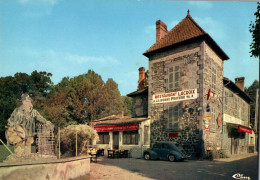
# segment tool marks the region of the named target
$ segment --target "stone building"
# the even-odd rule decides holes
[[[224,78],[223,81],[224,85],[223,100],[223,146],[222,148],[225,149],[228,154],[237,154],[247,152],[254,152],[255,146],[255,138],[254,133],[251,129],[246,127],[250,127],[250,105],[251,99],[245,94],[244,89],[244,77],[236,78],[234,83],[230,80],[228,78]]]
[[[188,11],[187,16],[171,30],[168,33],[167,25],[160,20],[156,21],[156,42],[144,54],[149,60],[149,88],[140,89],[129,96],[134,96],[133,105],[138,109],[134,112],[136,116],[140,115],[144,112],[140,105],[148,103],[148,117],[151,118],[150,131],[151,135],[150,140],[151,145],[158,141],[171,141],[176,142],[182,145],[186,151],[194,157],[202,157],[209,151],[215,149],[222,149],[229,153],[236,153],[244,151],[247,147],[247,140],[239,140],[239,145],[236,145],[240,151],[234,151],[234,142],[237,141],[238,134],[234,137],[234,130],[228,131],[231,129],[238,129],[238,126],[231,124],[237,124],[249,129],[248,125],[249,97],[233,83],[227,84],[223,76],[224,61],[230,59],[226,54],[211,37],[194,20],[191,16]],[[227,100],[235,103],[233,112],[226,110],[224,115],[223,100]],[[225,119],[230,113],[236,117],[242,117],[243,121],[237,121],[233,123],[228,120],[222,121],[223,115]],[[226,92],[233,93],[235,97],[223,98]],[[238,106],[242,107],[241,113],[234,110]],[[145,99],[146,91],[149,99]],[[139,70],[139,83],[140,81],[140,68]],[[243,134],[238,137],[243,139]],[[229,145],[224,147],[224,143]],[[231,152],[229,148],[233,147]]]

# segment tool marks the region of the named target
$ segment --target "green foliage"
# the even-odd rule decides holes
[[[100,75],[91,70],[89,70],[87,74],[80,75],[70,79],[67,77],[63,78],[61,82],[54,87],[53,91],[49,93],[47,97],[43,99],[38,99],[37,103],[36,103],[39,110],[42,109],[42,113],[49,119],[57,126],[61,127],[66,126],[69,124],[80,124],[89,123],[93,120],[96,119],[113,114],[117,114],[123,110],[123,102],[119,91],[118,86],[112,79],[108,79],[105,84]]]
[[[258,2],[257,5],[257,10],[254,14],[256,18],[255,21],[255,23],[251,22],[249,26],[249,30],[252,35],[252,42],[250,45],[251,52],[250,50],[251,56],[258,57],[260,58],[260,2]]]
[[[73,78],[64,77],[61,82],[54,86],[50,78],[52,74],[44,72],[39,72],[35,71],[28,75],[25,73],[16,73],[13,77],[11,76],[0,78],[0,137],[4,138],[5,125],[7,124],[7,120],[15,108],[19,105],[17,99],[20,99],[21,93],[28,93],[34,100],[33,102],[34,108],[38,110],[42,116],[54,123],[56,127],[64,127],[70,125],[89,123],[95,119],[114,114],[118,114],[123,111],[127,114],[131,114],[131,101],[127,98],[122,98],[118,89],[118,84],[111,79],[108,79],[106,83],[102,80],[101,76],[90,69],[86,74],[80,75]]]
[[[256,80],[252,83],[252,85],[247,88],[245,88],[245,92],[253,101],[252,103],[251,101],[250,108],[250,122],[253,126],[254,125],[255,117],[255,113],[256,97],[256,92],[259,87],[259,82],[260,81]]]
[[[61,143],[61,153],[65,156],[75,156],[76,152],[76,132],[77,134],[77,144],[78,152],[81,152],[84,147],[87,143],[88,142],[96,140],[98,140],[98,135],[96,131],[91,127],[90,126],[81,124],[82,125],[70,125],[60,131]]]
[[[132,102],[132,98],[131,97],[123,96],[122,95],[122,100],[124,104],[123,107],[124,114],[128,116],[132,116],[133,107]]]

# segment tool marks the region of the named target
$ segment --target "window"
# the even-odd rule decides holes
[[[148,136],[149,132],[149,126],[144,126],[144,145],[149,145],[149,140]]]
[[[138,135],[139,137],[138,131],[124,131],[123,134],[123,144],[126,145],[138,145]]]
[[[224,112],[228,112],[228,95],[229,95],[228,91],[225,91],[224,100]]]
[[[175,89],[180,87],[180,66],[173,66],[175,67],[170,67],[169,70],[169,89],[172,90],[170,89]]]
[[[237,117],[238,117],[238,101],[237,97],[234,97],[234,116]]]
[[[216,70],[213,66],[212,68],[212,86],[211,87],[213,92],[216,92],[216,73],[217,75]]]
[[[99,138],[99,142],[98,140],[97,144],[109,144],[109,132],[100,132],[98,134]]]
[[[211,115],[212,117],[210,121],[210,130],[215,131],[216,129],[216,122],[217,116],[216,115],[216,111],[214,107],[212,107],[211,110]]]
[[[168,129],[173,130],[178,130],[179,128],[179,105],[175,105],[177,106],[169,106],[168,109]]]

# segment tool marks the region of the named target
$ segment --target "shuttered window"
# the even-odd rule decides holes
[[[213,66],[212,68],[212,86],[211,87],[213,92],[216,92],[216,73],[217,75],[216,70]]]
[[[168,129],[173,130],[178,130],[179,128],[179,105],[175,105],[177,106],[169,106],[168,109]]]
[[[169,70],[169,79],[168,83],[169,82],[168,86],[169,90],[175,89],[180,87],[180,66],[173,66],[175,67],[170,67]]]
[[[216,110],[213,106],[211,109],[211,117],[212,117],[210,121],[210,129],[211,131],[215,131],[216,129],[216,118],[217,120]]]

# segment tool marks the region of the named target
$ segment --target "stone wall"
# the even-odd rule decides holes
[[[72,158],[56,160],[55,161],[32,163],[28,164],[16,164],[11,164],[1,163],[0,170],[0,179],[3,180],[12,180],[16,179],[23,180],[33,180],[38,179],[36,180],[57,179],[61,179],[66,180],[80,178],[85,178],[89,176],[90,172],[90,159],[87,157],[79,157],[77,158]]]
[[[221,98],[223,94],[223,62],[217,54],[205,43],[204,42],[204,46],[203,51],[205,52],[204,56],[203,67],[203,95],[207,95],[209,89],[211,89],[211,95],[209,99],[203,98],[203,107],[207,107],[207,103],[210,107],[210,112],[206,112],[206,110],[203,111],[203,117],[207,116],[211,116],[212,118],[209,122],[210,126],[209,127],[209,131],[204,128],[203,132],[203,136],[205,149],[221,149],[222,143],[222,125],[218,126],[216,118],[220,114],[222,118],[222,102]],[[213,67],[216,71],[216,86],[215,91],[212,87],[212,75]],[[215,116],[214,118],[212,112],[214,108],[215,110]],[[204,117],[204,124],[206,120]]]
[[[148,115],[148,99],[147,95],[137,95],[139,96],[134,96],[133,99],[133,117],[143,117]]]
[[[225,87],[224,92],[225,90],[225,96],[228,96],[228,98],[224,100],[224,118],[225,116],[224,123],[224,127],[226,132],[226,146],[223,148],[225,149],[227,154],[244,153],[248,152],[249,136],[249,134],[247,133],[242,132],[238,133],[237,130],[238,126],[237,125],[235,126],[228,122],[232,122],[235,124],[240,124],[240,125],[248,127],[249,126],[250,106],[248,103],[229,89]],[[234,151],[234,141],[238,141],[238,147],[237,152]],[[237,107],[235,107],[235,102],[234,98],[237,98]],[[237,113],[234,112],[236,111]]]
[[[151,145],[158,141],[172,141],[182,145],[187,152],[193,156],[199,157],[203,154],[202,126],[201,119],[202,121],[202,116],[197,111],[198,107],[201,106],[202,88],[203,83],[199,80],[202,78],[201,54],[201,42],[199,42],[169,51],[157,54],[150,58],[149,65],[149,115],[151,118]],[[198,89],[198,98],[194,100],[186,100],[186,101],[157,104],[152,104],[152,95],[160,93],[165,93],[173,91],[185,90],[186,89]],[[180,109],[179,122],[179,126],[178,130],[169,129],[167,125],[168,121],[168,107],[179,105]],[[168,84],[169,80],[168,79],[169,75],[168,68],[176,65],[180,66],[180,87],[175,89],[169,89]],[[173,133],[177,134],[177,137],[170,137],[168,133]]]

